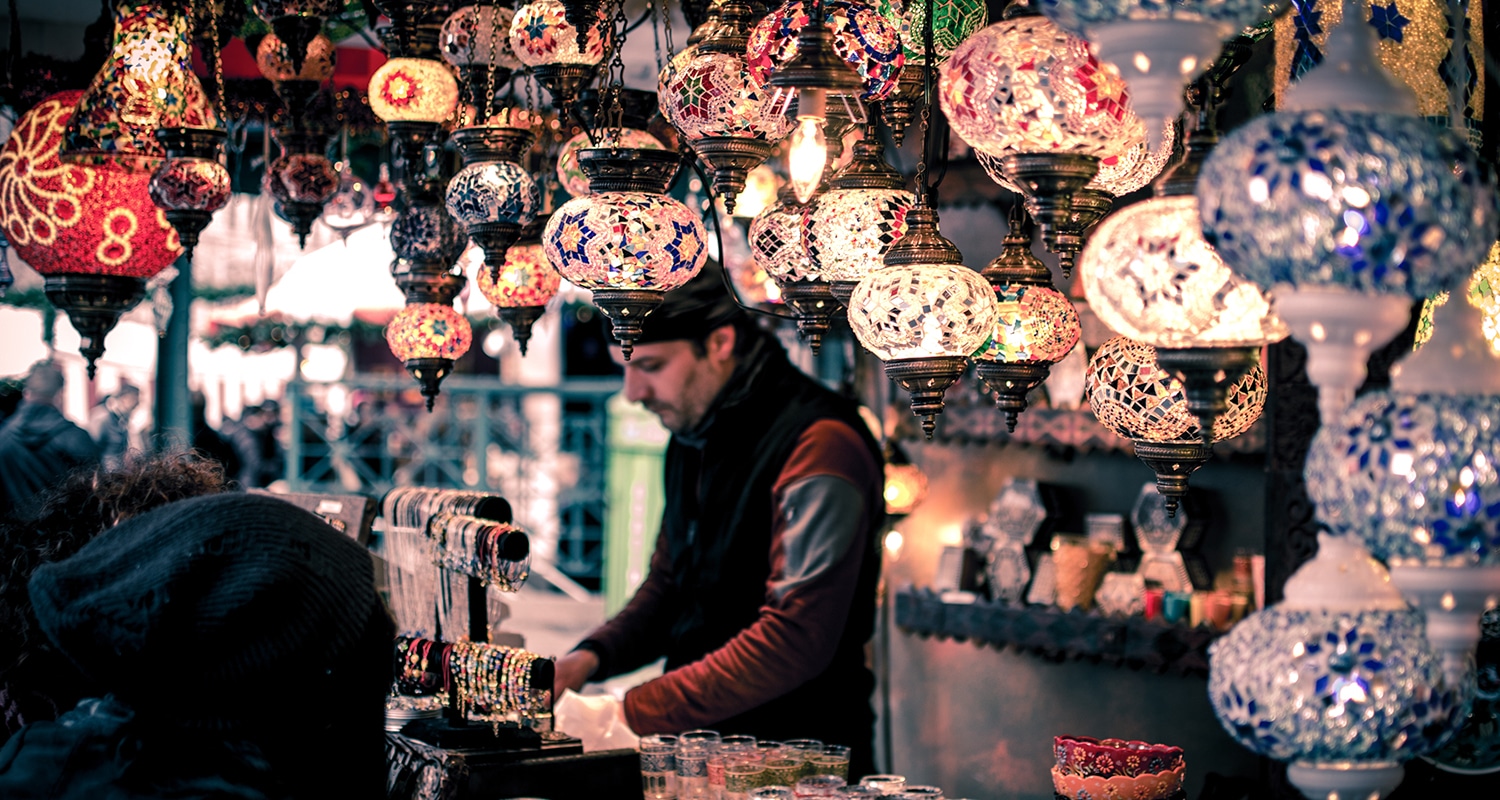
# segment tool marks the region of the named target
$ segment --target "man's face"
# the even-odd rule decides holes
[[[139,393],[124,393],[119,396],[116,401],[120,413],[127,416],[133,413],[139,405]]]
[[[661,420],[664,427],[675,433],[687,432],[698,424],[734,370],[733,348],[734,332],[732,327],[726,326],[715,330],[709,336],[701,356],[690,340],[677,340],[635,345],[631,361],[625,363],[619,347],[611,347],[613,359],[624,368],[624,394],[629,401],[641,403]]]

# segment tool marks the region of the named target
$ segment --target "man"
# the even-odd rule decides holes
[[[38,495],[58,483],[72,470],[98,463],[98,448],[87,432],[63,416],[56,405],[65,383],[62,372],[51,362],[40,362],[33,366],[26,380],[22,402],[15,413],[0,430],[0,513],[9,513],[15,519],[25,519],[36,511]]]
[[[90,420],[90,431],[98,448],[104,468],[111,471],[123,468],[127,454],[130,449],[130,419],[139,404],[139,389],[128,382],[122,382],[116,392],[104,399],[96,408]]]
[[[631,361],[625,363],[625,395],[655,413],[672,433],[666,455],[666,508],[648,576],[626,607],[558,662],[555,693],[633,670],[666,656],[665,674],[625,693],[623,717],[637,735],[705,728],[775,739],[810,738],[852,746],[851,775],[872,772],[873,676],[865,664],[864,647],[873,631],[878,560],[876,532],[882,518],[882,466],[878,447],[861,421],[855,404],[832,393],[791,366],[782,347],[733,302],[719,267],[711,264],[649,316]]]

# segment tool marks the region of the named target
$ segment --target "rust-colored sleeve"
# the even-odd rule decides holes
[[[758,620],[703,658],[630,690],[623,703],[628,724],[638,734],[682,731],[705,726],[753,709],[790,691],[823,672],[831,662],[847,620],[864,558],[869,550],[870,504],[878,501],[881,481],[877,466],[858,434],[841,421],[823,420],[812,424],[799,438],[772,491],[776,509],[769,559],[772,566]]]
[[[625,607],[613,617],[586,637],[577,647],[593,651],[600,658],[600,666],[591,679],[596,681],[635,670],[660,658],[664,652],[668,630],[675,615],[676,585],[670,575],[670,563],[663,534],[659,534],[647,575]]]

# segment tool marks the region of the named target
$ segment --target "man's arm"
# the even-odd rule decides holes
[[[709,725],[767,703],[822,673],[832,661],[847,621],[868,546],[870,491],[878,485],[876,466],[859,435],[843,423],[824,419],[805,430],[778,479],[770,575],[758,620],[700,660],[634,688],[625,696],[625,718],[635,733],[675,732]]]

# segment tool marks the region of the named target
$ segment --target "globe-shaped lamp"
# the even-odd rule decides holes
[[[284,217],[291,223],[301,245],[305,246],[312,224],[321,215],[324,205],[337,191],[339,178],[332,162],[319,152],[298,152],[295,148],[302,146],[290,140],[292,136],[283,139],[288,149],[267,167],[263,182],[264,187],[276,200]]]
[[[981,272],[993,288],[996,299],[996,324],[990,336],[972,356],[977,373],[989,391],[995,393],[999,410],[1004,413],[1008,430],[1013,432],[1019,414],[1027,408],[1029,392],[1047,379],[1051,366],[1072,351],[1081,336],[1081,324],[1071,301],[1053,287],[1050,274],[1046,267],[1031,251],[1031,236],[1020,218],[1013,218],[1001,254]]]
[[[988,5],[978,0],[936,0],[933,4],[933,64],[927,65],[924,43],[927,4],[921,0],[878,0],[877,7],[880,14],[898,31],[902,44],[903,53],[908,64],[934,67],[944,62],[962,42],[985,26],[988,21]]]
[[[468,351],[472,343],[472,330],[469,322],[450,305],[441,303],[413,303],[404,307],[388,324],[385,335],[392,352],[420,384],[428,409],[432,410],[442,380],[452,371],[453,362]]]
[[[16,255],[44,276],[46,294],[53,305],[66,311],[81,340],[80,352],[85,356],[92,379],[96,360],[103,354],[105,338],[122,313],[134,307],[144,295],[146,280],[158,274],[182,252],[176,233],[163,212],[153,204],[148,191],[151,175],[109,163],[97,166],[62,163],[58,150],[80,94],[68,91],[42,101],[20,119],[0,153],[0,224]]]
[[[1482,331],[1493,352],[1500,354],[1500,241],[1491,248],[1486,261],[1477,268],[1470,280],[1465,296],[1468,302],[1476,307],[1482,315]],[[1440,293],[1424,302],[1415,337],[1414,349],[1420,349],[1432,336],[1434,311],[1449,301],[1449,293]]]
[[[388,122],[441,123],[448,119],[456,109],[458,100],[458,86],[448,65],[438,60],[422,58],[396,57],[383,63],[370,78],[369,97],[371,110],[377,117]]]
[[[763,266],[776,284],[783,300],[795,313],[800,336],[808,342],[814,353],[819,351],[823,335],[831,328],[833,317],[841,307],[819,265],[810,259],[804,238],[806,231],[804,224],[807,205],[798,201],[793,187],[789,183],[782,187],[776,203],[752,220],[748,235],[751,254],[755,261]]]
[[[579,163],[590,177],[593,194],[571,199],[550,216],[542,237],[547,260],[571,283],[593,291],[595,304],[611,319],[613,333],[628,361],[645,316],[660,303],[665,292],[683,285],[701,269],[707,257],[705,232],[697,214],[664,193],[677,169],[677,154],[667,151],[590,148],[579,151]]]
[[[579,92],[592,76],[595,67],[603,61],[609,22],[601,11],[597,12],[597,21],[581,37],[577,28],[568,21],[565,8],[559,0],[537,0],[518,8],[511,25],[509,38],[512,50],[517,58],[532,70],[538,81],[552,93],[555,106],[563,110],[570,109]]]
[[[515,11],[490,1],[456,8],[443,23],[439,36],[442,59],[454,68],[457,73],[463,110],[460,119],[483,125],[495,109],[496,95],[502,92],[513,71],[524,66],[512,50],[509,35]]]
[[[470,239],[483,248],[493,279],[505,262],[505,250],[520,237],[522,228],[532,222],[542,205],[540,190],[528,171],[518,163],[535,139],[531,129],[490,125],[462,128],[454,132],[453,137],[466,164],[450,182],[446,191],[446,205],[451,215],[466,228]]]
[[[824,26],[832,33],[834,53],[852,68],[864,84],[859,98],[868,101],[880,101],[895,91],[905,58],[898,29],[862,0],[823,0]],[[777,69],[789,63],[797,56],[799,48],[798,33],[809,23],[809,9],[801,0],[789,0],[755,23],[748,36],[747,57],[751,76],[756,85],[766,88]]]
[[[342,0],[255,0],[253,6],[258,16],[270,25],[276,38],[285,43],[286,54],[294,72],[301,72],[305,61],[313,58],[313,42],[322,30],[325,20],[343,9]]]
[[[1212,455],[1211,441],[1222,441],[1245,433],[1263,412],[1267,388],[1263,370],[1256,362],[1227,391],[1226,411],[1214,420],[1211,439],[1202,435],[1196,416],[1189,410],[1185,391],[1181,383],[1157,363],[1156,348],[1118,336],[1103,343],[1090,360],[1086,380],[1086,392],[1091,410],[1102,425],[1133,441],[1136,455],[1156,472],[1158,489],[1170,514],[1174,514],[1187,490],[1188,477]]]
[[[882,145],[872,137],[854,144],[854,158],[830,179],[827,191],[815,197],[808,203],[803,222],[802,238],[809,258],[840,301],[846,303],[856,284],[872,271],[881,267],[886,256],[907,231],[907,213],[917,201],[915,195],[905,188],[906,180],[884,161]]]
[[[492,271],[482,266],[475,273],[476,282],[481,294],[495,306],[499,318],[509,324],[523,356],[526,354],[533,324],[542,315],[548,302],[558,294],[562,278],[549,262],[539,241],[532,240],[512,245],[506,252],[504,264],[498,274],[492,277]]]
[[[167,160],[153,173],[148,189],[152,201],[165,212],[165,216],[177,231],[179,241],[190,261],[199,235],[212,219],[213,213],[227,204],[231,190],[230,175],[222,163],[222,147],[228,135],[220,129],[188,129],[160,129],[156,136],[162,140],[167,153]]]
[[[1291,764],[1287,777],[1311,800],[1333,797],[1379,798],[1393,790],[1403,777],[1402,762],[1438,748],[1467,712],[1466,690],[1448,681],[1438,658],[1425,644],[1422,615],[1409,607],[1384,570],[1355,539],[1319,534],[1319,552],[1287,581],[1284,600],[1245,619],[1210,647],[1209,697],[1223,727],[1242,745],[1262,755]]]
[[[942,411],[944,392],[963,374],[969,355],[982,345],[993,329],[996,311],[991,287],[977,272],[964,266],[951,242],[942,241],[947,247],[932,247],[922,261],[902,259],[869,273],[854,288],[848,303],[849,324],[860,343],[884,362],[886,374],[910,393],[913,413],[922,418],[923,430],[930,439],[935,427],[935,415]],[[932,235],[936,237],[936,214],[924,207],[920,213],[931,216]]]
[[[337,61],[337,51],[332,41],[324,33],[319,33],[308,42],[303,59],[295,64],[290,49],[274,32],[265,34],[256,48],[256,64],[263,77],[275,83],[294,80],[321,82],[331,79],[334,73]]]
[[[1495,239],[1498,223],[1493,194],[1472,150],[1459,136],[1416,117],[1414,97],[1380,67],[1371,27],[1354,14],[1329,37],[1325,62],[1287,91],[1281,111],[1255,118],[1228,135],[1209,155],[1196,189],[1205,237],[1232,269],[1271,293],[1275,312],[1309,350],[1308,375],[1319,387],[1322,422],[1333,425],[1364,379],[1367,356],[1405,327],[1411,301],[1458,286],[1482,260]]]
[[[1040,0],[1039,6],[1046,15],[1067,30],[1094,43],[1096,57],[1116,68],[1129,86],[1136,112],[1150,123],[1153,146],[1159,142],[1155,135],[1160,122],[1176,118],[1183,110],[1182,97],[1185,85],[1208,67],[1219,54],[1224,40],[1244,29],[1266,21],[1285,3],[1269,3],[1264,0],[1190,0],[1168,4],[1143,4],[1120,0]]]

